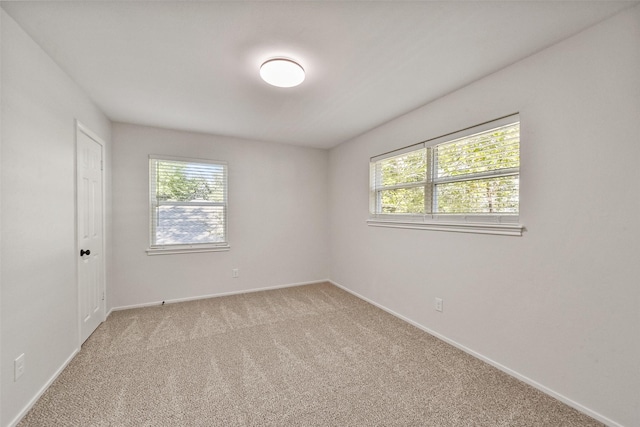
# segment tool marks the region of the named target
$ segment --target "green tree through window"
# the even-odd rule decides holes
[[[505,213],[517,213],[519,206],[519,124],[513,124],[490,132],[486,132],[434,147],[435,181],[435,197],[434,212],[443,213],[486,213],[490,214]]]
[[[157,197],[159,200],[182,201],[204,200],[213,201],[219,201],[222,192],[218,191],[223,184],[221,175],[207,175],[202,173],[201,168],[193,167],[189,168],[189,164],[164,162],[157,176]]]
[[[520,163],[519,144],[519,122],[513,122],[489,130],[470,134],[429,147],[419,146],[414,150],[406,149],[399,154],[372,161],[372,209],[374,214],[454,214],[514,215],[519,213],[519,167]]]

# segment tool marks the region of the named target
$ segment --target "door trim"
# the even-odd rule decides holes
[[[80,249],[78,245],[78,143],[78,133],[81,132],[94,141],[100,146],[102,163],[101,171],[102,203],[102,249],[103,258],[102,269],[102,279],[101,290],[104,296],[102,300],[102,310],[103,316],[101,323],[106,320],[106,307],[107,297],[106,293],[107,271],[107,262],[106,243],[107,239],[106,230],[106,187],[104,166],[105,162],[105,141],[76,118],[75,120],[74,147],[75,151],[74,156],[74,209],[74,244],[75,250],[74,254],[77,297],[77,303],[76,307],[78,350],[79,351],[83,343],[82,338],[82,322],[80,309],[81,305],[81,301],[80,278],[78,273],[79,265],[79,259],[78,254]]]

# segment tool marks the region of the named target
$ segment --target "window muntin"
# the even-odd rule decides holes
[[[371,217],[392,220],[419,220],[428,221],[442,219],[449,221],[484,222],[517,222],[519,208],[519,116],[514,115],[380,156],[371,159]]]
[[[150,249],[198,249],[222,247],[228,246],[227,241],[227,163],[196,159],[190,159],[150,156]]]

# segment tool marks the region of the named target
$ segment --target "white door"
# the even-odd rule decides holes
[[[78,276],[81,344],[87,339],[105,318],[104,286],[103,221],[102,168],[102,145],[90,137],[79,127],[77,131],[77,236]]]

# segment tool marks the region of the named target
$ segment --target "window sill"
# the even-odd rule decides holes
[[[507,223],[484,223],[462,222],[426,221],[405,221],[374,219],[368,219],[367,226],[412,229],[442,231],[498,235],[521,236],[524,230],[524,226],[519,224]]]
[[[215,252],[227,251],[231,250],[229,244],[224,246],[213,246],[201,247],[203,246],[195,247],[194,246],[188,247],[168,247],[148,248],[146,251],[147,255],[151,256],[160,255],[181,254],[192,253]]]

